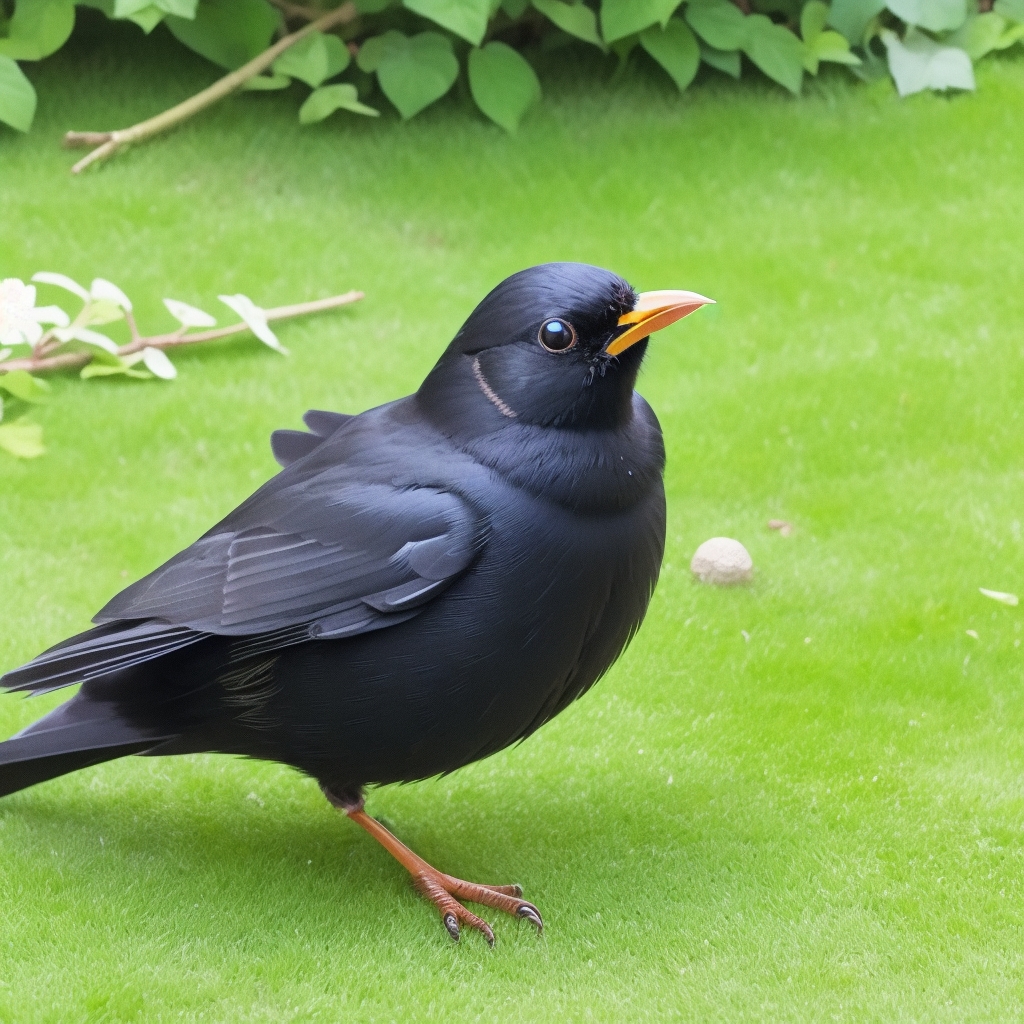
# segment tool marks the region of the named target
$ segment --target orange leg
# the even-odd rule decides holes
[[[460,901],[470,901],[500,910],[518,918],[528,920],[540,932],[544,925],[536,907],[521,899],[522,891],[519,885],[492,886],[468,882],[440,872],[399,841],[391,832],[365,812],[361,795],[355,802],[336,796],[323,787],[326,798],[381,844],[410,874],[416,889],[437,907],[447,931],[455,942],[460,939],[460,924],[475,928],[483,934],[490,945],[494,944],[494,934],[489,924],[466,909]]]

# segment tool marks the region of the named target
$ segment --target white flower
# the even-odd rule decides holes
[[[15,278],[0,280],[0,345],[36,344],[43,334],[41,324],[55,324],[66,326],[70,321],[63,310],[55,306],[35,308],[36,288]]]

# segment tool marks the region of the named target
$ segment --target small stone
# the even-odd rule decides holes
[[[781,536],[786,537],[790,536],[793,528],[791,523],[787,521],[779,519],[770,519],[767,524],[769,529],[778,531]]]
[[[702,582],[720,585],[727,585],[747,582],[751,579],[753,566],[750,555],[741,543],[731,538],[717,537],[702,543],[695,553],[691,562],[691,570]]]

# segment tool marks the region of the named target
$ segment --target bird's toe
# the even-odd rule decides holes
[[[516,916],[527,920],[536,927],[539,934],[543,929],[543,921],[536,907],[529,903],[524,901],[516,911]]]

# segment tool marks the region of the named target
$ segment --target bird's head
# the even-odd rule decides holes
[[[689,291],[661,291],[638,294],[625,280],[607,270],[580,263],[551,263],[527,269],[509,277],[490,292],[475,309],[419,389],[418,400],[435,422],[461,430],[491,431],[501,420],[572,429],[607,429],[619,425],[631,417],[633,389],[649,336],[713,300]]]

